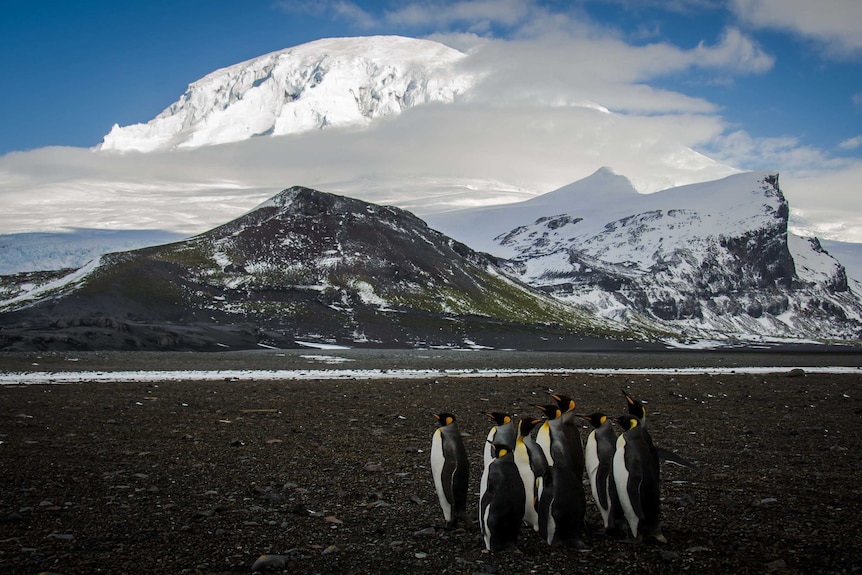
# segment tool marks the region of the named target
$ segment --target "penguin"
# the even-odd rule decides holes
[[[454,415],[446,412],[432,414],[438,421],[438,427],[433,434],[430,459],[431,467],[435,488],[443,513],[447,528],[454,528],[459,520],[466,520],[466,510],[469,476],[469,465],[466,451]]]
[[[578,474],[572,460],[567,438],[563,429],[562,412],[557,405],[537,406],[549,416],[539,429],[536,441],[541,447],[547,461],[547,466],[543,475],[537,482],[537,511],[539,519],[539,535],[551,546],[561,545],[575,547],[582,547],[581,534],[584,528],[585,508],[585,495],[583,487],[582,472]]]
[[[628,413],[633,416],[638,418],[642,423],[646,423],[646,409],[643,403],[632,396],[624,390],[623,391],[628,407]]]
[[[523,425],[519,428],[521,437],[528,451],[532,468],[536,477],[540,477],[545,471],[548,465],[543,451],[532,434],[537,424],[543,423],[543,419],[528,419],[523,421]]]
[[[488,433],[483,456],[483,466],[487,467],[492,457],[492,443],[500,443],[507,446],[511,452],[514,448],[517,434],[512,417],[508,414],[500,412],[489,412],[484,414],[489,417],[494,423]]]
[[[518,425],[518,432],[514,452],[514,457],[523,486],[525,496],[524,511],[524,522],[537,532],[539,531],[538,513],[536,507],[537,498],[536,479],[544,473],[546,466],[542,452],[530,434],[535,425],[542,421],[538,419],[520,419]]]
[[[550,546],[565,546],[579,548],[583,547],[581,536],[584,529],[584,513],[585,509],[584,492],[581,482],[577,480],[571,467],[557,464],[547,468],[543,476],[537,480],[537,512],[539,524],[539,534]]]
[[[492,458],[487,467],[487,481],[483,484],[480,494],[480,526],[486,549],[492,552],[515,549],[525,510],[525,494],[515,457],[515,452],[503,444],[495,443],[491,446]]]
[[[697,465],[687,460],[669,449],[659,446],[655,446],[660,460],[665,462],[674,464],[691,469],[697,469]],[[647,414],[645,406],[642,402],[628,394],[625,390],[622,390],[626,399],[629,414],[639,419],[642,424],[646,424],[646,420]]]
[[[649,538],[661,543],[667,542],[660,529],[660,493],[659,460],[657,452],[650,436],[640,419],[629,414],[617,417],[616,421],[623,428],[623,432],[617,440],[613,464],[613,473],[621,506],[633,537],[639,541]]]
[[[568,449],[560,427],[562,411],[555,405],[536,405],[536,407],[545,414],[546,419],[539,428],[536,437],[536,442],[542,451],[548,466],[553,466],[555,461],[555,456],[563,456],[567,457]],[[565,454],[561,451],[565,449]],[[555,447],[552,451],[552,445]]]
[[[578,477],[583,477],[584,471],[584,450],[579,428],[580,423],[580,419],[574,411],[576,403],[571,397],[559,394],[551,394],[561,412],[561,426],[567,440],[570,451],[572,464]]]
[[[597,412],[587,415],[581,415],[582,418],[591,423],[594,428],[588,436],[585,447],[585,468],[590,482],[592,494],[601,514],[606,535],[617,535],[625,521],[620,503],[613,472],[613,461],[616,450],[617,436],[611,421],[606,415]]]

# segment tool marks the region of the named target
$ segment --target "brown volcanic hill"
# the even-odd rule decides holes
[[[88,273],[78,272],[80,278],[43,295],[40,299],[8,306],[0,318],[3,349],[218,349],[262,346],[296,347],[296,340],[330,343],[392,347],[467,345],[484,340],[495,346],[505,341],[589,336],[622,338],[609,321],[599,321],[507,276],[489,255],[478,253],[432,229],[409,212],[295,186],[280,193],[246,215],[183,242],[108,255]]]

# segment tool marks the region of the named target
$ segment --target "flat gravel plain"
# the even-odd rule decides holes
[[[860,354],[708,352],[664,353],[563,353],[343,350],[307,350],[210,354],[156,353],[0,354],[0,372],[45,371],[300,369],[586,369],[585,373],[533,376],[392,378],[336,380],[229,381],[94,382],[0,386],[0,573],[249,573],[262,554],[270,557],[257,567],[278,573],[778,573],[852,573],[862,571],[862,528],[858,519],[862,412],[862,372],[820,373],[813,367],[860,367]],[[647,402],[649,429],[656,443],[696,463],[697,469],[662,464],[663,528],[668,544],[646,544],[604,537],[588,494],[586,549],[551,548],[526,528],[519,537],[519,552],[485,553],[476,521],[445,531],[430,476],[429,449],[435,422],[430,413],[443,409],[457,414],[471,462],[470,517],[476,517],[483,442],[490,422],[482,413],[496,409],[534,418],[550,390],[572,395],[581,411],[624,412],[623,389]],[[663,368],[661,373],[607,373],[613,368]],[[694,366],[723,368],[722,372],[676,373],[671,370]],[[753,373],[742,368],[772,366]]]

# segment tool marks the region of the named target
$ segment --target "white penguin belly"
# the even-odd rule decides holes
[[[451,521],[452,517],[452,505],[446,498],[443,486],[442,473],[445,461],[442,443],[442,433],[440,429],[437,429],[432,437],[431,460],[431,465],[435,488],[436,493],[446,521]]]
[[[585,467],[590,483],[593,497],[600,511],[605,527],[607,527],[609,510],[603,507],[600,502],[600,489],[607,493],[607,485],[598,485],[597,473],[599,465],[597,443],[594,430],[589,436],[585,448]]]
[[[613,472],[617,490],[621,506],[632,533],[633,537],[637,537],[639,519],[636,514],[629,496],[628,487],[629,473],[625,465],[625,449],[626,441],[622,434],[617,441],[617,447],[613,462]]]
[[[524,487],[525,494],[524,521],[536,531],[539,531],[538,514],[534,504],[535,492],[535,476],[530,466],[530,460],[529,455],[523,441],[519,440],[515,450],[515,460],[520,477]]]

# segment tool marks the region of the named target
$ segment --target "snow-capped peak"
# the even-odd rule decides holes
[[[539,207],[543,206],[556,206],[560,208],[567,206],[581,206],[586,203],[609,204],[620,201],[627,201],[638,196],[638,192],[627,177],[618,174],[608,167],[602,167],[591,175],[555,190],[538,196],[525,202],[524,205]]]
[[[115,125],[99,146],[100,150],[143,151],[176,148],[189,148],[244,140],[255,136],[293,134],[334,126],[365,125],[375,118],[397,114],[408,108],[428,102],[451,102],[471,86],[474,78],[458,71],[455,65],[466,55],[437,42],[394,36],[323,39],[272,53],[218,70],[191,84],[181,98],[148,123],[122,127]]]

